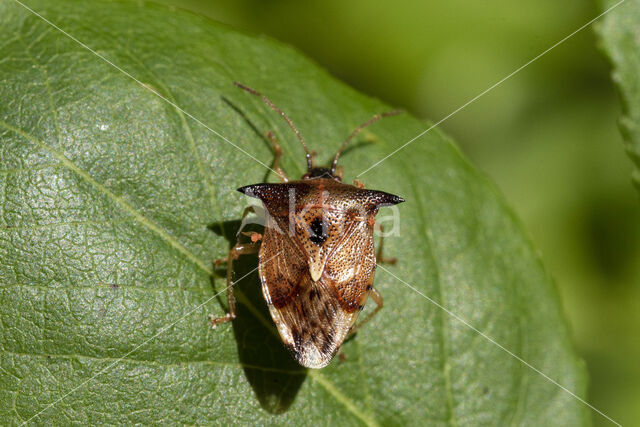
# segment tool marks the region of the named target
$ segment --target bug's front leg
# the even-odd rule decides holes
[[[378,313],[382,309],[383,305],[383,298],[381,294],[377,290],[375,287],[371,287],[370,294],[371,297],[376,304],[376,308],[368,316],[353,327],[351,329],[348,336],[352,335]]]
[[[273,168],[279,176],[281,182],[288,183],[288,178],[283,170],[280,166],[280,161],[283,153],[281,148],[277,142],[276,138],[273,132],[268,131],[266,135],[271,142],[273,146],[275,154],[273,164]]]
[[[379,246],[376,255],[376,262],[388,264],[392,264],[392,265],[397,263],[397,258],[393,257],[383,257],[384,237],[384,227],[378,223],[374,223],[374,228],[381,233]]]
[[[236,317],[236,309],[235,300],[232,289],[234,284],[232,281],[233,265],[233,261],[237,259],[241,255],[255,253],[257,252],[260,246],[260,241],[262,237],[259,233],[249,232],[251,233],[247,233],[251,239],[251,243],[241,243],[238,241],[231,249],[227,257],[213,262],[217,266],[226,262],[227,264],[226,288],[229,313],[221,317],[215,317],[215,315],[211,314],[209,316],[212,328],[216,328],[217,325],[232,320]]]

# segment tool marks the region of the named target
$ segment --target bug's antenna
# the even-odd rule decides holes
[[[244,85],[238,82],[234,82],[234,85],[250,93],[259,97],[269,106],[275,111],[282,116],[289,126],[294,132],[301,143],[306,153],[306,158],[308,171],[311,171],[312,167],[312,158],[303,137],[288,116],[270,100],[259,92]]]
[[[333,175],[336,169],[339,157],[346,147],[349,142],[363,129],[368,126],[383,118],[392,116],[397,115],[404,112],[400,109],[374,115],[372,118],[358,126],[349,136],[343,143],[340,148],[336,154],[331,167],[331,174]]]

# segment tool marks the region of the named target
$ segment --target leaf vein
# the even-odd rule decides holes
[[[0,175],[9,175],[23,173],[23,172],[38,171],[50,168],[56,169],[65,167],[59,163],[49,163],[47,164],[43,164],[29,167],[8,169],[0,170]]]
[[[167,363],[163,363],[156,360],[144,360],[128,358],[123,358],[107,356],[95,356],[79,354],[45,354],[16,352],[8,350],[2,349],[0,353],[11,356],[35,358],[48,360],[52,358],[69,359],[83,359],[104,362],[122,362],[134,364],[142,364],[163,367],[178,367],[188,365],[209,365],[224,368],[230,367],[234,368],[256,370],[267,372],[272,372],[291,375],[306,375],[306,370],[293,371],[240,363],[223,362],[210,360],[189,360]]]
[[[208,297],[211,296],[211,292],[202,288],[161,287],[151,287],[110,283],[97,283],[94,285],[89,286],[85,285],[61,286],[48,286],[32,284],[18,283],[19,284],[0,285],[0,291],[6,289],[19,288],[42,289],[48,291],[55,291],[59,290],[65,292],[91,290],[113,288],[128,290],[136,290],[148,292],[152,292],[165,293],[177,291],[187,294],[201,294]]]
[[[214,276],[214,271],[198,258],[173,236],[143,215],[121,197],[114,193],[103,184],[100,183],[88,173],[73,162],[60,151],[52,147],[23,130],[0,120],[0,125],[12,131],[39,146],[53,155],[66,167],[77,174],[81,178],[102,193],[111,199],[117,204],[126,212],[130,214],[141,224],[157,235],[175,249],[181,253],[194,264],[210,276]]]
[[[321,385],[339,402],[343,404],[346,408],[369,426],[377,426],[378,424],[376,420],[369,415],[360,410],[351,399],[350,399],[345,395],[330,381],[317,370],[309,370],[309,376],[311,377]]]
[[[122,217],[120,218],[106,218],[102,220],[85,220],[75,221],[57,222],[37,224],[28,224],[13,226],[0,226],[0,232],[4,231],[13,232],[11,231],[36,230],[69,226],[99,225],[110,224],[115,225],[123,223],[132,222],[134,218],[130,217]]]
[[[196,160],[200,173],[201,173],[204,185],[210,195],[211,199],[210,199],[212,208],[216,207],[215,189],[212,184],[211,180],[207,179],[207,175],[202,157],[197,148],[192,132],[191,127],[187,121],[186,117],[181,109],[177,107],[177,101],[169,87],[143,62],[128,49],[128,47],[124,47],[124,50],[128,57],[139,65],[152,77],[155,82],[165,93],[166,98],[170,101],[174,110],[180,119],[183,130]]]

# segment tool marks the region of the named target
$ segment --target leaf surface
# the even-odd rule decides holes
[[[265,180],[266,169],[252,158],[270,165],[273,155],[263,133],[273,129],[285,153],[282,166],[293,178],[303,174],[304,152],[282,119],[258,99],[232,86],[237,80],[264,92],[293,119],[322,163],[327,162],[343,140],[359,123],[390,107],[346,87],[298,53],[271,40],[238,33],[194,15],[140,2],[29,1],[27,5],[94,51],[90,51],[11,0],[1,0],[0,11],[0,417],[12,423],[172,423],[203,424],[252,423],[429,424],[433,425],[582,424],[590,419],[586,407],[442,309],[439,304],[580,396],[585,395],[585,374],[572,349],[554,285],[516,219],[492,185],[465,160],[450,139],[434,129],[362,177],[367,187],[399,194],[408,201],[398,207],[400,229],[384,243],[387,255],[399,258],[397,265],[377,269],[376,284],[386,301],[380,314],[343,347],[344,358],[319,371],[305,371],[292,360],[276,335],[260,290],[255,257],[245,256],[237,266],[235,292],[240,308],[235,322],[210,330],[207,315],[226,313],[224,271],[214,271],[211,260],[225,256],[248,200],[234,189]],[[420,132],[426,125],[407,114],[383,120],[363,132],[341,160],[348,181]]]

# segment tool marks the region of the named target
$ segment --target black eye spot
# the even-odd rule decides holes
[[[310,240],[316,245],[320,246],[326,241],[328,237],[327,230],[327,226],[320,217],[316,217],[310,224],[311,233]]]

